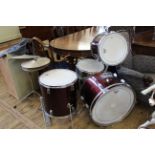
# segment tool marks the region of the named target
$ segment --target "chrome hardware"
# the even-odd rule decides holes
[[[47,94],[50,94],[50,88],[47,88]]]
[[[87,104],[85,104],[85,106],[88,110],[89,109],[89,105]]]
[[[107,78],[106,81],[108,83],[111,81]]]
[[[73,127],[73,122],[72,113],[73,105],[69,103],[67,105],[68,109],[69,107],[70,115],[71,127],[72,129]]]
[[[71,87],[71,91],[74,91],[75,89],[73,84]]]
[[[80,96],[81,100],[84,100],[84,97],[82,96]]]
[[[123,83],[125,83],[125,80],[123,79],[119,80]]]
[[[113,76],[116,77],[117,77],[117,73],[114,73]]]
[[[52,117],[53,111],[54,110],[50,110],[49,112]]]

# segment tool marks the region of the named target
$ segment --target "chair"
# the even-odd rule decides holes
[[[24,97],[28,95],[31,91],[32,90],[31,86],[31,82],[29,81],[29,77],[27,73],[21,70],[21,63],[22,63],[28,59],[21,58],[23,59],[14,58],[16,57],[14,56],[19,56],[25,54],[31,54],[30,48],[32,48],[27,46],[31,44],[31,40],[26,38],[24,38],[17,44],[12,46],[7,49],[6,49],[2,52],[1,50],[0,66],[0,70],[1,72],[7,87],[7,91],[13,96],[20,101],[24,99]],[[38,79],[37,78],[37,76],[34,72],[33,77],[34,80]],[[35,82],[35,87],[37,90],[39,86]]]
[[[43,56],[44,57],[48,57],[53,60],[53,56],[50,48],[49,41],[50,40],[45,40],[43,41],[37,37],[33,37],[32,39],[32,43],[34,48],[34,50],[33,54],[36,55]]]
[[[127,27],[123,26],[125,27],[115,27],[111,28],[110,26],[109,30],[114,30],[121,33],[126,37],[129,44],[129,53],[126,59],[117,69],[118,73],[120,77],[125,79],[134,89],[136,93],[137,97],[137,100],[141,103],[145,103],[143,104],[148,105],[148,100],[150,96],[149,95],[145,96],[140,93],[141,91],[147,87],[154,81],[155,81],[155,57],[151,56],[143,55],[138,55],[132,51],[132,47],[131,46],[134,36],[134,32],[133,27]]]

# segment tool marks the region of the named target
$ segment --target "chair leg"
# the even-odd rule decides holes
[[[154,111],[151,116],[151,119],[148,120],[142,124],[138,127],[139,129],[146,128],[150,125],[155,125],[155,111]]]

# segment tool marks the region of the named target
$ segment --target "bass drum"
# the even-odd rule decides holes
[[[90,113],[90,116],[94,122],[98,125],[103,126],[107,126],[120,121],[122,120],[130,113],[134,106],[135,102],[135,95],[133,91],[129,85],[122,79],[120,80],[117,76],[117,74],[113,74],[109,72],[98,75],[94,76],[93,76],[87,79],[84,84],[81,90],[81,98],[89,109]]]

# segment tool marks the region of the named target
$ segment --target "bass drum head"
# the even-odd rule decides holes
[[[90,109],[92,120],[97,124],[101,126],[106,126],[120,121],[124,119],[129,113],[132,109],[134,105],[135,101],[135,97],[133,91],[128,87],[123,85],[119,85],[112,88],[111,88],[109,92],[100,96],[92,108],[93,109]]]
[[[100,58],[104,63],[108,65],[113,66],[117,65],[123,62],[126,58],[128,54],[128,44],[126,40],[121,34],[117,33],[111,33],[107,35],[106,35],[101,38],[99,46],[98,51]]]

